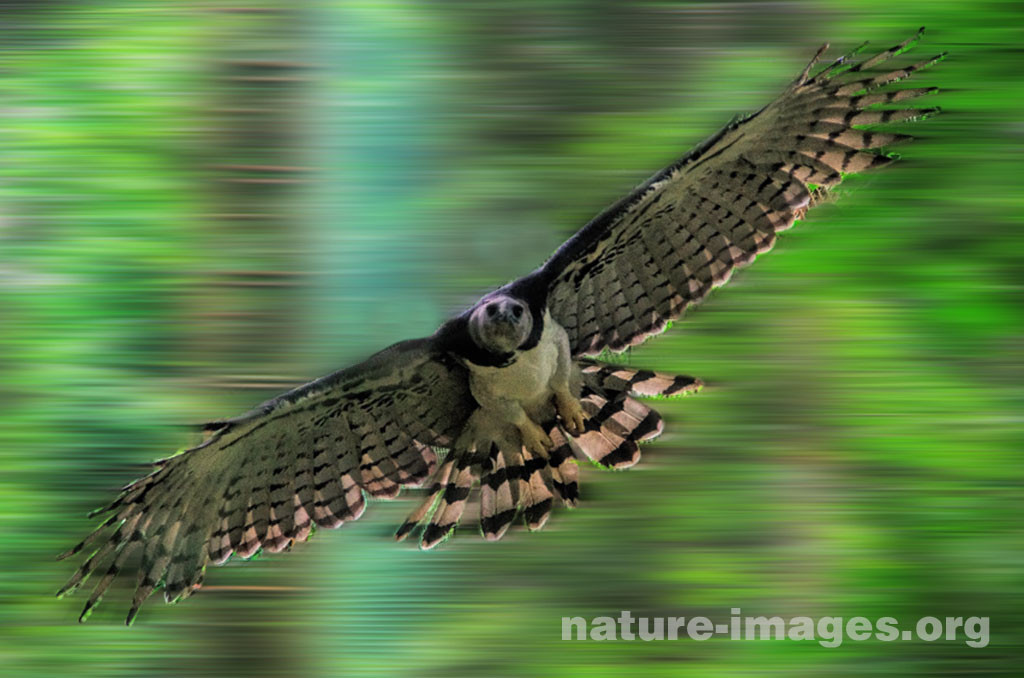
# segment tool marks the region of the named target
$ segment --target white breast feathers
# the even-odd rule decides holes
[[[493,399],[514,400],[529,410],[551,398],[552,392],[551,382],[558,368],[559,354],[559,340],[565,336],[565,331],[549,315],[545,313],[543,333],[538,344],[530,350],[517,352],[513,363],[505,367],[487,367],[470,364],[472,392],[482,403]]]

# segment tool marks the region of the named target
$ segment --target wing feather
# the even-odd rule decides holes
[[[109,513],[95,532],[60,557],[70,557],[98,543],[59,594],[70,593],[95,572],[103,572],[81,615],[84,620],[114,580],[136,558],[140,572],[128,619],[129,624],[144,601],[161,585],[169,603],[189,595],[199,586],[207,563],[221,564],[234,553],[249,558],[260,550],[279,551],[308,536],[312,522],[322,527],[337,527],[360,516],[366,505],[364,493],[392,498],[402,485],[419,485],[434,469],[437,459],[430,445],[448,446],[462,428],[473,406],[465,369],[448,357],[433,338],[399,343],[358,365],[315,381],[268,401],[243,416],[206,426],[210,436],[201,444],[158,463],[153,473],[129,485],[101,513]]]
[[[776,100],[752,116],[733,122],[594,219],[569,240],[527,281],[547,290],[547,303],[553,317],[566,329],[574,356],[622,351],[643,341],[726,281],[737,267],[745,266],[774,245],[776,233],[790,227],[813,204],[812,192],[834,186],[846,175],[886,165],[892,158],[877,150],[910,139],[906,135],[864,129],[860,127],[922,119],[939,110],[932,108],[877,109],[873,107],[908,101],[937,91],[933,88],[880,90],[940,61],[944,54],[903,67],[889,67],[889,61],[917,43],[919,34],[860,62],[852,60],[857,49],[810,75],[824,47],[803,72]]]
[[[583,360],[582,404],[589,417],[585,432],[573,439],[553,423],[549,426],[554,448],[546,458],[521,449],[494,449],[480,460],[465,450],[453,452],[439,467],[434,447],[451,447],[474,409],[466,370],[447,353],[448,339],[441,331],[433,337],[396,344],[361,364],[317,380],[264,403],[245,415],[206,426],[206,441],[158,464],[152,473],[125,487],[116,499],[97,513],[105,516],[97,530],[60,557],[87,556],[59,594],[71,593],[95,573],[101,573],[82,613],[83,620],[129,563],[140,560],[128,623],[158,587],[170,603],[197,590],[209,563],[221,564],[234,553],[247,558],[264,549],[274,553],[308,537],[314,525],[333,528],[363,515],[367,495],[389,499],[437,474],[424,499],[395,534],[400,540],[422,523],[421,547],[429,548],[448,538],[461,518],[480,466],[481,529],[488,539],[499,538],[519,512],[532,530],[544,526],[556,497],[571,507],[578,501],[578,460],[588,458],[607,467],[626,468],[639,460],[639,444],[661,432],[661,416],[629,395],[673,395],[699,389],[699,381]],[[921,33],[859,63],[850,52],[811,75],[824,47],[779,98],[753,115],[730,124],[591,221],[559,249],[542,268],[515,283],[528,299],[544,299],[553,318],[567,331],[574,357],[624,350],[655,334],[775,243],[776,236],[804,214],[819,193],[839,183],[844,175],[883,166],[892,159],[881,150],[911,137],[865,127],[923,119],[938,110],[902,104],[937,91],[933,88],[886,88],[939,61],[943,55],[898,68],[888,63],[918,41]]]

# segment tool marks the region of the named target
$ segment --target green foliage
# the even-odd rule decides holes
[[[5,117],[0,174],[0,544],[0,666],[10,675],[629,675],[985,675],[1012,674],[1021,633],[1020,414],[1024,402],[1020,272],[1024,261],[1024,202],[1020,189],[1020,4],[895,3],[578,3],[251,2],[243,6],[278,12],[214,12],[233,3],[146,3],[102,0],[15,9],[3,83]],[[152,601],[131,631],[121,625],[130,582],[114,587],[87,625],[75,624],[81,600],[52,598],[71,568],[52,559],[90,528],[82,514],[188,439],[191,424],[237,412],[284,387],[406,336],[423,335],[480,292],[530,270],[586,219],[740,112],[755,110],[789,82],[823,40],[841,51],[868,37],[877,48],[897,42],[924,23],[929,30],[908,61],[950,50],[951,56],[918,80],[944,89],[933,99],[945,113],[907,128],[919,137],[890,169],[845,181],[759,261],[663,335],[616,360],[700,377],[708,386],[696,397],[656,401],[667,430],[635,470],[612,474],[583,468],[581,511],[556,511],[545,531],[485,543],[469,528],[435,552],[423,553],[389,539],[409,504],[374,502],[364,519],[281,556],[209,569],[206,589],[174,609]],[[793,641],[562,642],[561,616],[653,615],[726,617],[732,607],[770,616],[991,616],[993,641],[983,650],[952,642],[847,643],[835,650]],[[268,57],[312,62],[297,90],[229,89],[222,61]],[[309,166],[304,185],[249,189],[219,181],[215,167],[245,162]],[[236,143],[217,110],[261,106],[282,109],[286,135]],[[294,286],[221,285],[253,271],[296,275]],[[244,222],[210,215],[252,211],[266,217]]]

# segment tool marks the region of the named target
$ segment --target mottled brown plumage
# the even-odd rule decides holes
[[[774,245],[777,233],[790,227],[808,209],[814,187],[828,189],[845,175],[885,165],[893,159],[883,148],[911,137],[861,129],[856,126],[921,119],[938,111],[934,108],[901,108],[897,110],[865,110],[871,106],[901,102],[935,92],[935,88],[877,91],[941,60],[944,54],[907,66],[869,75],[865,71],[905,51],[919,39],[918,35],[861,63],[852,62],[853,53],[840,58],[813,77],[809,76],[824,47],[807,68],[776,100],[751,116],[730,124],[594,219],[562,247],[540,272],[549,282],[548,306],[553,317],[568,332],[575,355],[596,355],[606,349],[618,352],[642,342],[728,280],[735,267],[747,265]]]
[[[883,149],[909,137],[860,127],[923,118],[937,109],[903,107],[903,102],[934,92],[934,88],[892,89],[887,87],[938,61],[943,55],[898,68],[887,63],[915,43],[919,35],[858,64],[850,54],[811,74],[824,49],[777,99],[754,115],[730,124],[591,221],[559,249],[540,269],[498,291],[526,338],[514,351],[497,340],[476,340],[468,322],[480,304],[442,326],[432,337],[399,343],[361,363],[276,397],[242,416],[207,425],[205,442],[156,464],[151,474],[130,484],[100,513],[107,517],[91,535],[60,557],[90,553],[59,594],[75,590],[93,573],[101,574],[81,616],[84,620],[117,575],[134,564],[139,579],[127,621],[155,589],[162,586],[169,602],[188,596],[200,586],[206,565],[264,550],[277,552],[307,538],[315,527],[335,528],[362,516],[368,496],[392,499],[404,488],[430,483],[425,497],[395,534],[400,540],[419,528],[421,547],[431,548],[451,535],[478,486],[481,530],[486,539],[499,539],[519,515],[531,530],[546,524],[556,499],[573,507],[579,499],[578,460],[588,459],[603,467],[626,468],[640,460],[639,444],[661,433],[662,417],[635,397],[682,395],[700,389],[699,380],[601,363],[586,357],[633,347],[653,335],[762,252],[844,175],[884,165],[892,159]],[[529,417],[539,433],[528,446],[510,422],[492,421],[471,389],[471,374],[514,374],[520,382],[535,375],[519,360],[554,349],[542,340],[553,331],[569,344],[567,394],[531,405]],[[578,400],[587,416],[581,431],[568,414]],[[450,449],[441,464],[434,448]]]

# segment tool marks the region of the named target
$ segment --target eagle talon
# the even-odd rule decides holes
[[[563,395],[556,395],[556,408],[561,419],[563,426],[571,436],[576,437],[582,435],[585,429],[586,415],[581,406],[579,400],[567,394]]]
[[[554,446],[549,436],[538,425],[529,420],[526,424],[520,426],[520,430],[523,446],[531,453],[542,455],[546,455]]]

